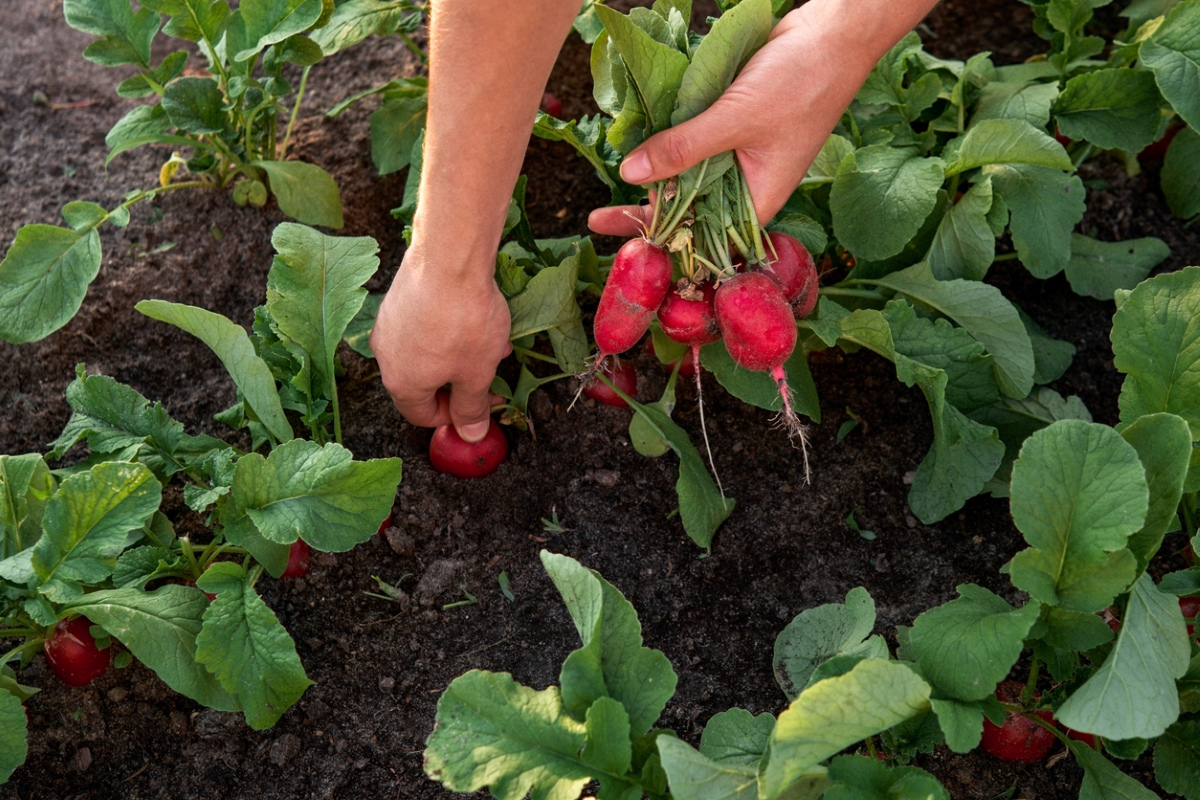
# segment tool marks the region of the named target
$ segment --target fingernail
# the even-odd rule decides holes
[[[487,433],[489,428],[489,421],[485,420],[480,422],[461,426],[457,429],[461,438],[470,443],[475,443],[481,441]]]
[[[638,150],[625,158],[620,169],[621,176],[628,184],[641,184],[649,180],[651,169],[649,160],[644,150]]]

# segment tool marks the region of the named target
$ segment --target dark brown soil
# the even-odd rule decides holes
[[[815,483],[805,487],[798,455],[762,413],[705,384],[710,436],[727,490],[740,504],[707,557],[689,542],[674,516],[675,459],[647,460],[633,452],[626,433],[630,413],[586,402],[567,413],[572,387],[556,384],[533,400],[539,439],[508,430],[513,456],[492,478],[467,483],[433,473],[425,454],[430,433],[404,424],[375,378],[374,364],[344,350],[343,410],[347,445],[361,458],[399,455],[406,461],[393,548],[380,537],[348,554],[320,557],[307,580],[266,584],[265,597],[293,636],[314,685],[272,731],[250,731],[237,716],[207,711],[172,693],[138,664],[80,690],[64,688],[37,657],[22,679],[45,690],[30,701],[30,754],[0,798],[449,798],[423,775],[421,754],[439,693],[469,667],[501,670],[538,689],[555,682],[562,659],[578,645],[576,633],[536,555],[542,547],[576,557],[618,586],[641,613],[647,643],[665,652],[681,676],[662,723],[694,743],[709,716],[732,705],[777,713],[786,704],[770,669],[773,639],[794,614],[865,585],[878,603],[878,631],[894,641],[894,627],[953,597],[956,584],[974,581],[1017,600],[999,567],[1024,545],[1002,501],[979,497],[941,525],[922,526],[907,511],[905,478],[927,449],[932,434],[922,395],[897,383],[891,365],[871,355],[823,354],[813,368],[825,421],[813,429]],[[262,297],[278,210],[239,209],[226,194],[177,194],[136,210],[128,229],[103,231],[104,267],[77,318],[40,344],[0,347],[0,452],[40,451],[69,418],[62,392],[80,361],[159,400],[193,432],[224,433],[210,417],[234,401],[234,389],[216,358],[197,342],[133,311],[137,299],[160,297],[216,309],[247,326]],[[114,75],[77,57],[89,39],[64,25],[57,1],[31,0],[7,13],[0,38],[0,205],[7,241],[21,224],[56,221],[60,205],[75,198],[115,204],[127,189],[150,184],[167,152],[149,149],[120,156],[105,175],[103,134],[131,105],[113,95]],[[384,289],[403,256],[400,228],[386,213],[399,203],[404,176],[376,177],[370,162],[366,122],[373,100],[332,121],[318,114],[345,95],[415,69],[399,42],[372,40],[316,68],[296,150],[336,175],[346,207],[346,234],[375,236],[383,264],[371,288]],[[1112,305],[1073,296],[1062,277],[1039,283],[1011,262],[994,267],[993,280],[1053,334],[1078,345],[1075,366],[1054,388],[1082,396],[1099,422],[1115,423],[1118,386],[1107,338]],[[1174,248],[1165,270],[1200,261],[1200,235],[1168,214],[1153,176],[1125,177],[1116,163],[1087,165],[1084,176],[1106,180],[1111,188],[1092,193],[1083,227],[1106,239],[1156,234]],[[1081,774],[1070,758],[1022,768],[977,753],[959,756],[942,749],[919,760],[960,800],[992,798],[1017,785],[1016,798],[1062,800],[1076,797]],[[531,215],[539,236],[584,233],[587,210],[608,201],[607,191],[565,145],[534,141],[526,165]],[[946,57],[992,48],[999,61],[1019,61],[1042,47],[1028,31],[1028,9],[1014,0],[945,3],[928,20],[928,47]],[[549,84],[569,115],[592,113],[586,47],[572,37]],[[367,598],[374,574],[415,592],[411,608]],[[642,397],[656,397],[664,380],[655,362],[641,357]],[[168,513],[185,533],[203,528],[172,491]],[[693,393],[684,387],[676,417],[698,436]],[[833,438],[849,407],[865,422],[841,444]],[[35,90],[57,103],[90,101],[86,108],[55,110],[30,103]],[[858,522],[879,537],[867,542],[842,521],[856,507]],[[1149,759],[1123,765],[1154,789]],[[461,584],[480,604],[446,611],[442,605],[461,598]],[[506,602],[496,581],[502,569],[510,575],[515,602]],[[540,520],[556,511],[567,531],[547,534]]]

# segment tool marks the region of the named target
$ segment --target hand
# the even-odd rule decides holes
[[[491,277],[491,270],[473,270],[477,275],[487,274],[487,279],[447,279],[445,274],[461,272],[430,269],[421,253],[414,247],[408,253],[380,308],[371,340],[384,384],[401,414],[413,425],[432,427],[453,424],[461,437],[468,442],[479,442],[488,431],[493,400],[489,390],[498,363],[512,350],[509,340],[510,316],[506,300]],[[449,394],[438,391],[448,383],[451,387]]]
[[[745,175],[760,223],[766,224],[788,200],[878,59],[877,49],[854,40],[855,15],[834,2],[815,0],[786,15],[773,30],[767,43],[753,56],[726,92],[708,109],[692,119],[653,136],[623,159],[621,174],[628,183],[645,185],[672,177],[711,156],[734,149]],[[649,206],[622,206],[594,210],[588,224],[596,233],[620,236],[639,235],[649,220]]]

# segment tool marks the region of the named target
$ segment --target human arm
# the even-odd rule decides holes
[[[936,5],[937,0],[812,0],[784,16],[773,30],[767,43],[753,56],[727,91],[707,110],[688,121],[653,136],[623,159],[621,173],[626,182],[645,185],[674,177],[703,159],[735,149],[761,222],[765,223],[781,208],[803,178],[820,149],[878,60]],[[588,224],[597,233],[625,236],[636,235],[647,220],[646,208],[612,207],[594,210]]]
[[[412,244],[379,310],[371,340],[384,384],[401,414],[413,424],[433,427],[452,423],[464,439],[477,442],[487,433],[491,403],[489,389],[498,363],[509,351],[510,319],[506,301],[493,280],[495,257],[513,186],[519,174],[538,105],[555,59],[579,8],[579,0],[437,0],[431,15],[429,103],[421,180]],[[437,389],[451,384],[448,398]]]

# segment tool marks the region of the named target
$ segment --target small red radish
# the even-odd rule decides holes
[[[1162,138],[1145,147],[1138,155],[1139,162],[1159,162],[1163,161],[1169,148],[1175,137],[1184,126],[1182,122],[1176,120],[1168,129]]]
[[[781,232],[770,232],[768,236],[775,253],[760,270],[777,283],[794,311],[795,318],[800,319],[810,314],[816,305],[818,297],[818,276],[813,258],[804,246],[792,236]]]
[[[381,536],[384,535],[386,530],[394,524],[394,512],[389,512],[388,517],[380,524],[377,534]]]
[[[615,386],[631,397],[636,398],[637,390],[637,374],[634,365],[626,360],[615,357],[601,368],[600,373],[612,381]],[[615,391],[597,378],[583,389],[584,395],[603,404],[616,407],[629,407],[627,402]]]
[[[290,545],[288,563],[280,578],[287,580],[301,578],[308,574],[311,567],[311,557],[312,549],[306,542],[298,539]]]
[[[552,117],[558,118],[562,118],[563,110],[561,101],[553,94],[547,92],[543,94],[540,106],[540,110]]]
[[[57,623],[53,636],[44,642],[43,649],[48,664],[59,679],[69,686],[80,687],[103,675],[109,668],[112,657],[112,648],[99,649],[90,631],[92,624],[86,617],[77,617],[70,620],[62,620]]]
[[[1093,734],[1080,732],[1069,728],[1064,728],[1067,736],[1070,739],[1083,742],[1094,749],[1097,749],[1096,738]]]
[[[437,428],[430,443],[430,462],[436,471],[449,474],[459,478],[480,478],[493,473],[507,457],[508,445],[500,426],[494,423],[489,426],[488,432],[480,442],[468,443],[460,437],[454,427],[449,425]]]
[[[1200,597],[1181,597],[1179,600],[1180,609],[1185,619],[1192,621],[1187,624],[1187,632],[1189,636],[1194,635],[1195,629],[1195,621],[1198,614],[1200,614]]]
[[[1065,148],[1073,144],[1073,140],[1062,133],[1060,129],[1056,126],[1054,138]]]
[[[717,290],[711,282],[696,285],[683,278],[674,290],[669,291],[656,312],[664,334],[678,343],[698,348],[718,340],[721,336],[713,305]]]
[[[594,324],[594,338],[600,350],[599,364],[606,357],[623,353],[635,345],[646,332],[653,317],[670,289],[672,272],[671,258],[667,251],[642,238],[628,240],[617,252],[596,313]]]
[[[1054,734],[1022,714],[1007,712],[1004,724],[998,727],[985,717],[982,736],[982,746],[985,751],[1003,760],[1029,764],[1039,761],[1046,756],[1056,740]],[[1025,684],[1015,681],[1005,681],[996,688],[996,698],[1010,704],[1020,702],[1020,696]],[[1052,712],[1048,710],[1036,710],[1029,713],[1048,722],[1053,722]]]

